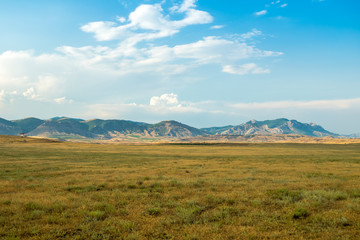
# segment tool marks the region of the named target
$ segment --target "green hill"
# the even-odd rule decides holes
[[[20,127],[14,122],[6,120],[7,119],[0,118],[0,135],[17,135],[21,133],[22,131]]]
[[[37,118],[29,117],[31,118],[20,119],[22,120],[18,120],[12,121],[15,123],[20,127],[22,132],[27,133],[32,131],[46,121]]]
[[[176,121],[163,121],[161,122],[156,124],[150,125],[148,125],[146,129],[151,136],[159,136],[176,137],[180,138],[187,137],[192,137],[206,134],[204,131],[194,128]]]

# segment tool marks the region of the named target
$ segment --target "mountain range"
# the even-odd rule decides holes
[[[5,119],[0,118],[0,135],[18,135],[23,132],[28,136],[34,136],[51,138],[55,138],[63,140],[80,139],[93,139],[102,140],[128,138],[137,138],[141,139],[146,138],[188,138],[200,136],[210,136],[214,135],[221,136],[230,136],[264,135],[266,136],[288,134],[303,135],[315,137],[323,137],[327,136],[336,137],[340,137],[340,135],[326,130],[321,126],[311,123],[302,123],[295,120],[290,120],[283,118],[273,120],[259,121],[253,120],[239,125],[218,127],[204,128],[199,129],[181,123],[176,121],[164,121],[154,124],[124,120],[107,120],[97,119],[87,120],[63,117],[57,117],[47,120],[43,120],[31,117],[19,120],[10,121]]]
[[[304,135],[316,137],[333,136],[340,136],[337,134],[333,133],[326,130],[320,126],[312,123],[302,123],[295,120],[289,120],[285,118],[279,118],[281,119],[261,121],[252,120],[243,124],[235,126],[216,127],[208,128],[204,128],[203,130],[211,134],[230,135],[266,135],[287,134],[291,134]]]

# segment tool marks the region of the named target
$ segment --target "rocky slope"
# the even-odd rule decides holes
[[[252,120],[243,124],[235,126],[218,127],[208,128],[201,129],[210,134],[223,135],[265,135],[288,134],[294,134],[312,136],[316,137],[333,136],[338,136],[338,134],[332,133],[326,130],[320,126],[312,123],[302,123],[295,120],[289,120],[285,118],[281,118],[281,119],[261,121]]]
[[[163,121],[161,122],[156,124],[150,125],[148,125],[146,129],[149,135],[152,136],[161,136],[176,137],[180,138],[189,137],[193,137],[207,134],[203,131],[189,126],[175,121]]]

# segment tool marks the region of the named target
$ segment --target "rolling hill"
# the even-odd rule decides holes
[[[17,135],[21,133],[22,131],[21,127],[16,123],[11,121],[6,120],[2,118],[0,118],[0,134],[3,135]]]

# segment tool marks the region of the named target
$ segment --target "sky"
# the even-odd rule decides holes
[[[60,116],[88,119],[122,119],[152,123],[164,120],[176,120],[195,127],[237,125],[253,119],[260,120],[283,118],[318,124],[330,131],[342,134],[360,133],[360,8],[360,2],[351,0],[197,0],[31,0],[0,0],[0,117],[11,120],[32,117],[44,119]]]

